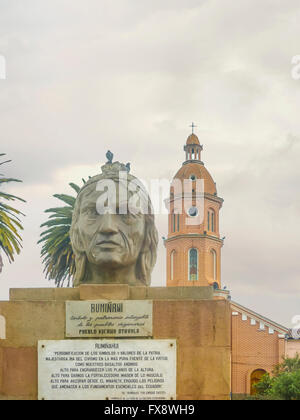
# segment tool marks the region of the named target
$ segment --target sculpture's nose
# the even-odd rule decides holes
[[[101,218],[101,223],[99,229],[99,233],[105,234],[108,235],[118,233],[118,228],[114,215],[110,214],[104,214]]]

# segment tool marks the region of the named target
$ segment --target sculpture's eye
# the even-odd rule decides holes
[[[96,207],[89,207],[91,208],[87,208],[85,212],[85,213],[89,218],[93,218],[97,217],[98,213],[97,212]]]
[[[123,214],[121,215],[122,219],[124,222],[129,224],[134,222],[135,219],[134,216],[129,213],[125,214]]]
[[[127,213],[128,214],[122,214],[121,216],[123,221],[126,223],[130,224],[136,222],[137,219],[141,216],[141,212],[139,211],[132,211],[128,210]]]

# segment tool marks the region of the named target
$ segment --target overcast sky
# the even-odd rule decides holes
[[[4,152],[14,161],[5,167],[5,174],[23,179],[23,184],[11,186],[8,190],[27,199],[27,204],[20,206],[26,212],[23,251],[11,267],[6,260],[0,279],[0,299],[7,300],[10,287],[46,287],[54,285],[44,280],[37,242],[40,234],[40,224],[46,220],[43,210],[59,203],[51,196],[56,193],[72,193],[67,184],[99,172],[108,148],[113,151],[117,160],[131,162],[132,174],[144,178],[172,178],[184,160],[183,146],[189,133],[192,120],[197,124],[196,133],[204,146],[203,161],[217,183],[218,195],[225,199],[220,221],[221,235],[226,237],[222,255],[222,283],[230,289],[234,300],[288,327],[293,316],[300,313],[300,188],[300,81],[291,78],[292,57],[300,54],[300,5],[299,0],[85,0],[0,0],[0,54],[6,58],[7,80],[0,80],[0,152]],[[158,262],[153,273],[153,285],[165,285],[165,251],[160,239]],[[160,238],[167,233],[167,217],[160,216],[157,220]]]

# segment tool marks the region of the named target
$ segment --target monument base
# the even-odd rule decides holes
[[[153,336],[144,340],[176,340],[177,350],[177,367],[176,400],[225,400],[230,398],[231,384],[231,313],[229,300],[214,300],[212,287],[164,287],[160,288],[132,287],[125,285],[82,285],[78,288],[10,289],[10,301],[0,302],[0,399],[38,399],[38,342],[44,340],[66,340],[66,301],[115,300],[153,300]]]

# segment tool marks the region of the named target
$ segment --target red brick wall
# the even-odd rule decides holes
[[[239,312],[237,316],[232,315],[232,394],[250,394],[250,377],[252,372],[257,369],[263,369],[271,373],[276,364],[280,363],[285,351],[285,342],[283,338],[279,338],[280,333],[276,332],[270,335],[268,326],[266,326],[264,331],[259,331],[260,325],[257,321],[255,325],[251,325],[251,319],[248,317],[246,321],[242,321],[242,314]],[[232,312],[237,311],[233,306]]]

